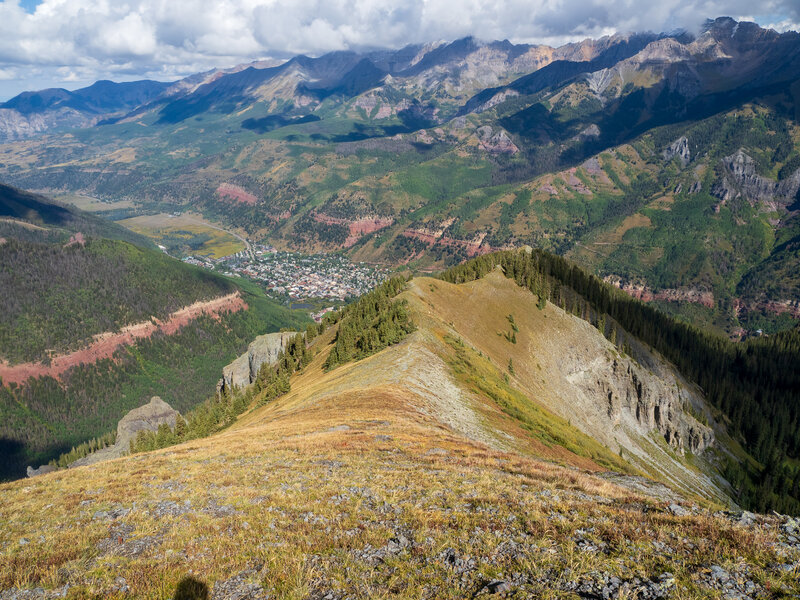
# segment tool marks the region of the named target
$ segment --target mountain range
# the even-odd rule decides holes
[[[0,107],[0,417],[0,575],[0,598],[106,597],[343,600],[347,598],[780,598],[800,595],[800,520],[800,462],[800,36],[719,17],[697,33],[615,35],[556,47],[474,39],[245,64],[169,82],[97,83],[82,90],[25,92]],[[267,298],[261,283],[175,259],[204,249],[253,255],[253,242],[302,253],[339,253],[351,259],[393,266],[391,276],[357,299],[313,316]]]
[[[298,56],[280,64],[265,61],[202,74],[174,83],[99,84],[72,93],[49,90],[21,95],[2,106],[30,131],[32,118],[54,123],[37,136],[0,145],[0,177],[18,186],[57,193],[74,192],[135,202],[135,214],[190,208],[280,248],[305,251],[344,251],[355,259],[407,264],[416,269],[439,268],[494,249],[530,244],[564,254],[623,288],[689,321],[734,336],[786,329],[800,314],[797,292],[797,218],[800,159],[797,124],[800,33],[776,33],[751,23],[722,18],[708,22],[701,33],[618,35],[555,47],[467,39],[384,51],[331,53],[317,58]],[[80,114],[82,129],[64,130],[57,114]]]

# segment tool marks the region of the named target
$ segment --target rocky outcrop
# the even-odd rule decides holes
[[[9,141],[20,140],[58,128],[76,127],[88,127],[94,125],[100,117],[90,117],[72,109],[65,108],[27,115],[13,109],[0,108],[0,141]]]
[[[559,356],[558,370],[566,375],[567,387],[552,378],[548,384],[561,390],[569,400],[569,412],[565,413],[563,405],[558,407],[564,417],[609,448],[619,447],[639,460],[679,480],[688,476],[680,465],[658,448],[654,438],[659,437],[674,451],[679,453],[690,452],[698,456],[715,443],[714,429],[699,421],[694,415],[704,415],[703,420],[711,422],[703,396],[659,356],[632,338],[626,337],[629,355],[613,351],[605,338],[596,336],[589,324],[572,321],[584,347],[567,353],[559,352],[558,343],[551,344],[552,351]]]
[[[581,131],[578,137],[580,139],[588,139],[597,138],[600,136],[601,132],[599,128],[596,124],[591,124]]]
[[[27,466],[27,477],[30,478],[45,474],[56,471],[58,468],[49,464],[45,464],[35,469],[31,466]]]
[[[690,287],[682,288],[666,288],[655,291],[643,283],[630,282],[614,275],[604,276],[604,281],[616,287],[632,297],[644,302],[660,301],[673,302],[680,302],[700,304],[711,309],[715,306],[715,301],[713,291]]]
[[[121,457],[129,452],[131,442],[135,440],[140,431],[157,431],[160,425],[167,423],[173,429],[179,413],[159,397],[154,395],[148,403],[127,413],[119,422],[117,428],[116,443],[112,446],[100,450],[70,464],[69,468],[93,464],[106,460]]]
[[[779,208],[785,208],[793,202],[800,188],[800,169],[796,170],[791,176],[779,182],[757,174],[755,161],[741,149],[735,153],[722,159],[724,175],[712,186],[711,194],[720,199],[722,204],[742,196],[753,205],[762,204],[767,210],[775,210]]]
[[[701,452],[714,442],[714,434],[710,428],[702,424],[689,414],[687,407],[692,406],[694,402],[690,392],[685,388],[667,386],[663,380],[646,371],[630,361],[615,360],[609,376],[605,381],[604,393],[608,399],[608,416],[618,422],[623,411],[635,417],[635,421],[645,432],[658,431],[669,445],[679,451]]]
[[[663,151],[664,160],[669,161],[676,156],[680,159],[682,166],[686,166],[689,162],[691,158],[691,152],[689,148],[688,139],[684,136],[682,136],[673,142]]]
[[[484,112],[500,104],[509,98],[519,96],[519,93],[511,89],[506,89],[496,94],[486,102],[479,106],[475,112]]]
[[[297,332],[280,332],[262,335],[258,337],[249,345],[248,350],[223,369],[223,378],[218,382],[217,389],[218,393],[244,387],[254,382],[262,365],[276,363],[281,352],[284,351],[290,340],[297,335]]]
[[[476,133],[480,147],[491,154],[514,154],[520,151],[505,131],[501,130],[494,132],[491,126],[486,125],[477,129]]]

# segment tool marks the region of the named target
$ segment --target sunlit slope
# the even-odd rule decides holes
[[[380,422],[399,428],[432,428],[498,450],[539,457],[582,468],[647,474],[688,495],[720,500],[725,497],[706,457],[715,434],[691,415],[708,413],[702,400],[668,364],[640,347],[636,351],[644,366],[621,354],[593,326],[549,304],[543,309],[537,308],[538,298],[496,272],[480,280],[458,286],[430,278],[415,278],[402,296],[408,300],[417,330],[401,343],[371,357],[324,372],[320,366],[328,352],[322,339],[316,343],[320,356],[293,382],[292,393],[243,418],[234,429],[265,426],[289,432],[313,431],[317,428]],[[698,437],[680,442],[676,439],[690,430]]]
[[[620,355],[594,329],[549,304],[539,310],[537,298],[496,272],[461,286],[427,278],[414,279],[404,293],[417,329],[402,342],[368,358],[325,371],[322,366],[336,332],[334,327],[312,342],[316,357],[292,382],[291,393],[247,413],[226,431],[181,445],[0,486],[0,591],[41,588],[86,597],[174,598],[189,585],[208,590],[209,597],[345,598],[462,598],[515,590],[518,597],[573,597],[580,589],[601,597],[604,587],[637,596],[660,589],[661,596],[716,597],[713,564],[743,575],[731,585],[757,590],[798,590],[792,567],[800,552],[786,540],[791,522],[777,517],[752,517],[758,522],[739,521],[690,506],[720,493],[691,464],[695,460],[630,420],[623,399],[610,415],[587,381],[607,384],[613,398],[623,385],[608,375],[606,360],[639,374],[643,386],[674,385],[672,370],[641,348],[631,350],[644,367]],[[668,488],[634,477],[613,477],[627,487],[610,483],[606,470],[650,472],[684,493],[695,492],[687,506]]]
[[[488,358],[509,376],[510,384],[534,404],[553,412],[635,467],[678,489],[711,497],[719,494],[713,466],[702,456],[711,457],[707,449],[715,446],[713,431],[691,415],[701,415],[701,420],[713,424],[713,420],[701,396],[670,364],[639,344],[630,351],[637,359],[623,355],[591,325],[549,303],[542,310],[537,307],[537,297],[496,271],[482,279],[457,286],[434,280],[419,280],[408,296],[417,298],[417,306],[431,319],[449,327],[471,347]]]

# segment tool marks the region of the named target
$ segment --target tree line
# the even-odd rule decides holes
[[[735,490],[735,499],[742,505],[761,512],[771,509],[788,513],[800,514],[800,469],[792,465],[800,458],[800,357],[800,327],[775,335],[736,343],[674,319],[633,298],[562,258],[540,250],[500,252],[482,256],[447,271],[440,277],[455,284],[480,278],[499,265],[506,276],[564,309],[602,327],[604,333],[624,350],[630,335],[649,345],[674,364],[686,378],[696,383],[703,391],[707,400],[724,415],[729,431],[760,464],[754,466],[728,458],[723,472]]]
[[[406,301],[394,299],[396,295],[405,288],[406,280],[402,277],[393,277],[341,310],[338,315],[331,316],[330,320],[338,320],[339,326],[333,347],[324,364],[324,368],[331,369],[340,364],[364,358],[400,341],[416,328],[411,320]]]

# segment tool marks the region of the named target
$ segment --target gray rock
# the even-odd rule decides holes
[[[796,170],[792,175],[779,182],[757,174],[754,159],[740,149],[735,153],[722,159],[725,173],[721,179],[714,184],[710,193],[724,202],[742,196],[754,205],[760,203],[764,204],[773,209],[791,204],[800,188],[800,169]]]
[[[248,579],[256,577],[257,573],[257,569],[249,569],[238,574],[226,580],[215,582],[211,594],[211,600],[265,600],[270,597],[266,590],[260,585],[256,583],[248,582]]]
[[[595,124],[591,124],[583,130],[581,132],[579,135],[584,138],[596,138],[600,136],[600,131],[599,127]]]
[[[786,517],[786,522],[781,525],[782,532],[788,535],[792,535],[800,531],[800,520],[794,519],[790,517]]]
[[[675,140],[664,150],[663,155],[666,161],[668,161],[677,156],[680,159],[682,166],[686,166],[689,162],[691,158],[691,153],[689,147],[688,140],[684,135]]]
[[[127,516],[131,511],[131,509],[119,506],[105,511],[96,511],[91,519],[95,520],[115,520]]]
[[[27,477],[31,478],[37,476],[49,473],[58,470],[57,467],[47,464],[35,469],[29,465],[27,468]]]
[[[689,510],[677,504],[673,503],[674,504],[670,504],[667,510],[674,515],[681,517],[688,516],[691,514]]]
[[[31,589],[17,589],[13,588],[8,590],[0,590],[0,600],[43,600],[57,598],[62,598],[66,597],[69,590],[70,585],[64,585],[63,587],[49,590],[39,587]]]
[[[752,513],[747,511],[743,511],[739,517],[738,521],[741,525],[746,526],[752,525],[754,523],[756,516]]]
[[[723,584],[730,579],[730,574],[724,569],[717,565],[711,566],[711,577],[715,580]]]
[[[491,594],[497,594],[506,593],[512,590],[512,586],[509,582],[502,580],[495,580],[488,583],[484,588]]]
[[[424,454],[427,456],[444,456],[448,454],[448,450],[441,448],[436,447],[438,448],[433,448],[429,450]]]
[[[243,388],[254,382],[261,367],[265,364],[275,364],[281,352],[285,350],[289,342],[296,336],[298,332],[280,332],[262,335],[258,337],[248,346],[248,350],[223,369],[223,375],[218,385],[218,392],[231,391],[236,388]]]
[[[120,457],[128,453],[130,449],[130,443],[135,440],[140,431],[157,431],[160,425],[165,423],[174,428],[179,413],[159,397],[154,395],[148,403],[127,413],[119,422],[117,428],[116,443],[112,446],[100,450],[70,464],[69,468],[83,466]]]
[[[182,503],[178,503],[173,501],[160,501],[151,511],[153,516],[157,518],[171,517],[175,517],[183,515],[192,511],[190,500],[186,500]]]

